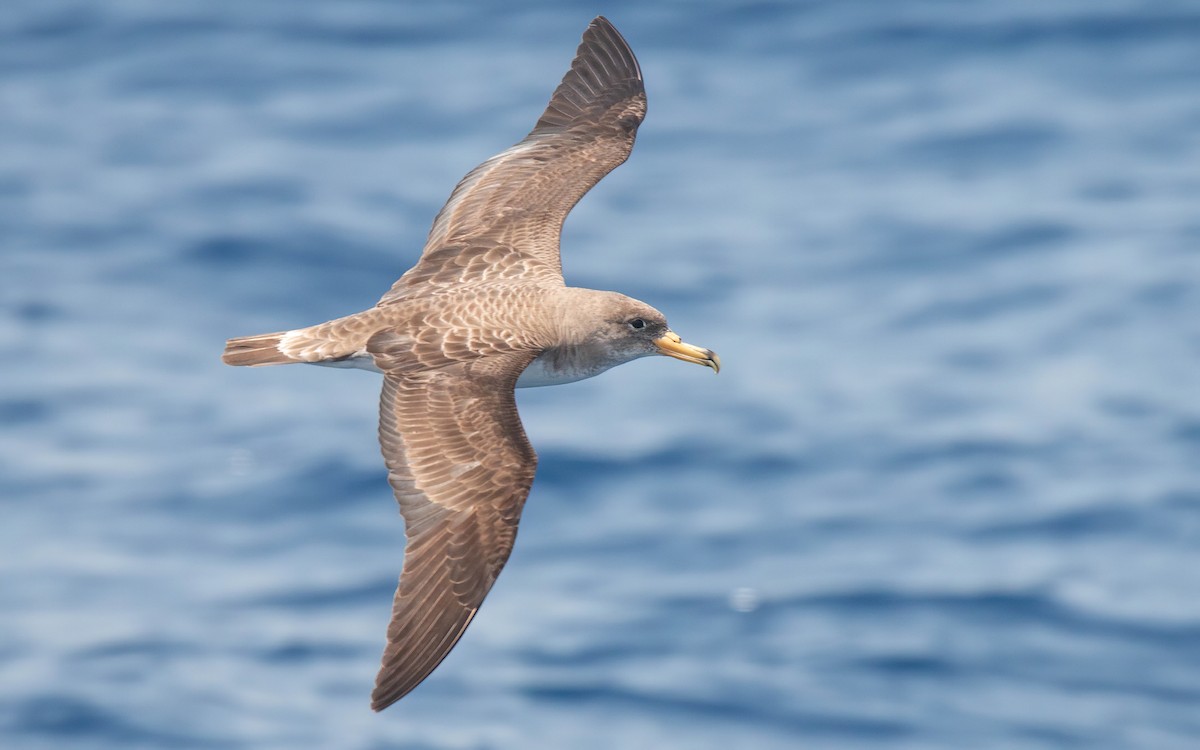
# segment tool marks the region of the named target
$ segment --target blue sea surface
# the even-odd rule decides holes
[[[1200,9],[1195,2],[1052,0],[1045,2],[440,2],[245,0],[6,0],[0,15],[0,717],[0,747],[17,749],[610,748],[1190,749],[1200,747]],[[375,443],[377,375],[306,367],[232,369],[219,362],[226,337],[301,327],[369,307],[417,257],[431,219],[461,175],[528,132],[597,12],[610,16],[641,58],[650,110],[632,157],[584,199],[565,225],[564,264],[569,284],[622,291],[662,308],[685,340],[717,350],[726,368],[718,375],[668,359],[641,360],[577,385],[521,391],[519,407],[541,462],[513,557],[463,641],[424,685],[382,715],[367,708],[403,551],[403,531]]]

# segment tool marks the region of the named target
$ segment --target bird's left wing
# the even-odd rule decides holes
[[[626,160],[633,146],[636,132],[646,113],[646,98],[640,68],[630,47],[608,20],[598,16],[587,28],[571,66],[532,131],[522,141],[479,165],[461,180],[434,221],[420,260],[381,298],[381,304],[403,297],[411,286],[450,286],[468,282],[513,279],[563,284],[558,244],[563,221],[571,209],[600,179]]]

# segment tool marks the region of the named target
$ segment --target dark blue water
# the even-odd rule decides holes
[[[4,748],[1196,748],[1200,742],[1200,11],[1195,3],[1064,2],[474,3],[7,0],[0,15],[0,740]],[[308,367],[237,371],[218,362],[225,337],[307,325],[367,307],[415,260],[431,218],[461,175],[529,130],[594,13],[610,15],[642,59],[651,107],[632,159],[586,198],[567,223],[564,260],[570,283],[625,291],[664,309],[683,338],[721,352],[722,375],[663,359],[633,363],[587,383],[520,393],[521,412],[543,460],[512,560],[464,641],[424,686],[381,716],[366,708],[402,551],[402,530],[375,447],[376,377]]]

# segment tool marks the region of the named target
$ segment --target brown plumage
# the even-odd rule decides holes
[[[628,157],[647,106],[639,68],[626,42],[606,19],[599,17],[587,28],[573,63],[532,132],[517,144],[473,169],[457,186],[435,220],[420,260],[369,310],[307,328],[228,340],[224,362],[242,366],[301,363],[375,370],[383,374],[379,438],[390,482],[406,524],[407,546],[371,707],[380,711],[409,692],[434,670],[463,634],[509,556],[538,461],[518,416],[513,388],[571,382],[639,357],[661,354],[719,369],[719,360],[711,351],[682,343],[655,308],[622,295],[564,286],[559,255],[560,227],[571,208],[599,180]]]
[[[292,363],[296,360],[281,352],[278,346],[285,332],[278,332],[235,338],[228,341],[222,359],[225,364],[236,366],[257,366]]]

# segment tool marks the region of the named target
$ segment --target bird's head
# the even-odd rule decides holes
[[[643,302],[615,292],[598,292],[584,304],[591,332],[590,342],[600,344],[624,361],[652,355],[663,355],[709,367],[719,373],[720,359],[712,350],[685,343],[671,330],[663,313]]]

